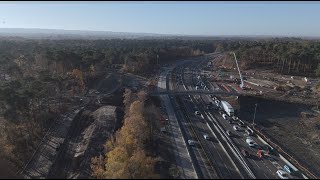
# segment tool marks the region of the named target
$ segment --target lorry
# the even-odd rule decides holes
[[[233,116],[234,114],[234,110],[230,104],[226,101],[220,101],[220,106],[229,116]]]

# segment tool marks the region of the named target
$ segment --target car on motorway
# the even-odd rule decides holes
[[[228,130],[227,129],[226,133],[229,137],[232,136],[232,133]]]
[[[195,146],[196,142],[193,140],[188,140],[188,144],[191,146]]]
[[[257,155],[260,159],[264,157],[264,153],[263,150],[259,149],[257,152]]]
[[[204,139],[209,140],[210,139],[208,135],[209,134],[203,134]]]
[[[202,114],[198,111],[195,111],[195,115],[200,115]]]
[[[223,119],[228,120],[228,116],[226,114],[222,114]]]
[[[249,152],[244,149],[242,149],[241,152],[244,157],[249,157],[250,156]]]
[[[199,86],[196,86],[196,90],[200,89],[199,88]]]
[[[233,129],[236,131],[240,131],[241,129],[239,126],[235,125],[233,125]]]
[[[249,137],[246,138],[246,143],[251,147],[255,147],[259,145],[254,141],[254,140]]]
[[[241,121],[240,120],[237,124],[241,127],[245,127],[245,124]]]
[[[208,96],[211,98],[215,97],[211,94]]]
[[[253,131],[250,129],[246,129],[245,132],[248,136],[253,136]]]
[[[233,124],[233,122],[230,118],[228,121],[229,124]]]
[[[262,146],[262,149],[268,153],[268,154],[276,156],[278,155],[275,149],[269,146],[269,145],[266,145]]]
[[[232,118],[234,121],[238,121],[240,119],[238,117],[234,116],[232,116]]]
[[[277,172],[276,172],[279,178],[280,177],[282,179],[289,179],[289,177],[288,173],[282,170],[277,170]]]
[[[291,174],[293,171],[288,165],[284,165],[284,168],[283,169],[287,172]]]

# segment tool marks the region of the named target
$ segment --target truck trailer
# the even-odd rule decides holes
[[[229,116],[233,116],[234,114],[234,110],[230,104],[226,101],[220,101],[220,106]]]

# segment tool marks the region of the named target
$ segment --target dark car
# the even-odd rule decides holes
[[[244,157],[249,157],[250,156],[249,152],[243,149],[242,148],[241,152]]]
[[[249,129],[246,129],[245,132],[248,136],[253,136],[253,131]]]
[[[272,155],[277,156],[278,154],[275,149],[274,149],[268,145],[264,145],[261,149],[262,149],[268,153],[268,154]]]

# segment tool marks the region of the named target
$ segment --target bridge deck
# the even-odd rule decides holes
[[[215,95],[213,94],[220,95],[240,95],[240,93],[233,92],[217,91],[208,91],[202,90],[186,91],[174,91],[170,90],[168,91],[162,90],[164,91],[157,91],[148,93],[152,96],[162,95],[166,94],[179,95],[184,95],[188,94],[189,95],[206,94],[211,94]]]

